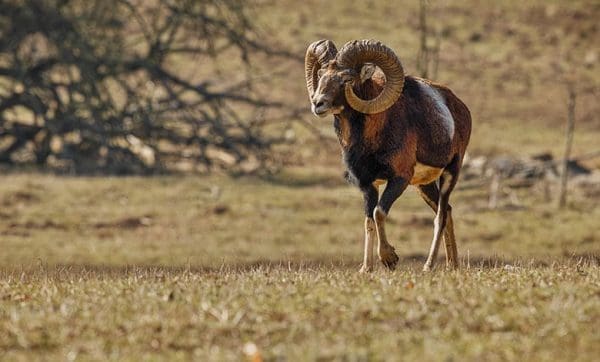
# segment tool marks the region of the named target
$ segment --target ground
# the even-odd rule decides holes
[[[600,321],[600,273],[597,225],[600,209],[593,202],[575,198],[566,210],[558,212],[548,203],[516,209],[508,207],[487,211],[485,193],[460,186],[453,198],[461,264],[460,271],[446,271],[442,266],[428,274],[420,271],[431,239],[433,214],[412,190],[393,207],[388,233],[401,258],[397,271],[390,272],[379,266],[371,275],[357,274],[362,255],[362,212],[360,194],[332,173],[308,179],[299,170],[268,179],[251,178],[172,176],[149,178],[89,178],[20,173],[1,176],[0,261],[0,356],[8,360],[53,359],[162,359],[239,360],[252,345],[262,358],[297,360],[479,360],[531,359],[590,360],[600,352],[600,339],[593,329]],[[529,191],[520,196],[526,204],[537,197]]]
[[[40,266],[33,271],[5,274],[1,283],[0,345],[6,359],[29,360],[33,358],[119,360],[159,359],[182,360],[240,360],[250,344],[256,346],[259,355],[269,360],[285,357],[289,360],[519,360],[561,360],[590,361],[598,355],[600,339],[594,329],[600,320],[599,289],[600,275],[597,263],[561,261],[548,266],[525,264],[474,267],[457,272],[424,274],[405,264],[395,273],[379,271],[369,275],[358,275],[354,267],[335,263],[312,265],[289,265],[285,264],[239,267],[226,266],[210,270],[164,267],[81,268]]]

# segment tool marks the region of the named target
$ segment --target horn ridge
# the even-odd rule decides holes
[[[325,39],[321,39],[310,44],[306,51],[305,60],[305,77],[309,98],[312,98],[318,83],[318,70],[325,64],[336,57],[337,53],[337,49],[335,45],[332,41]]]
[[[372,114],[381,112],[387,109],[393,105],[401,95],[404,83],[404,72],[401,62],[393,51],[382,43],[376,40],[370,39],[368,40],[355,40],[347,42],[340,50],[336,56],[336,60],[340,66],[357,70],[365,63],[369,62],[378,66],[384,73],[386,77],[386,82],[383,90],[377,97],[371,100],[365,100],[361,99],[355,94],[351,84],[347,83],[345,87],[345,96],[350,106],[361,113]]]

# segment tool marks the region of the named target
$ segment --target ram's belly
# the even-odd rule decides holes
[[[378,187],[387,183],[387,180],[381,179],[376,179],[373,183],[374,186],[377,187]]]
[[[419,185],[428,184],[438,179],[443,171],[443,169],[426,165],[420,163],[416,163],[414,167],[414,173],[412,178],[410,181],[410,185]]]
[[[426,165],[420,163],[416,163],[414,167],[414,173],[412,178],[409,183],[412,185],[419,185],[428,184],[438,179],[443,172],[443,168],[439,168]],[[381,186],[387,183],[387,180],[383,179],[376,179],[373,183],[374,186],[377,187]]]

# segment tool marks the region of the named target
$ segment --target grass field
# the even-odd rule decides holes
[[[432,214],[414,192],[410,191],[393,207],[388,233],[402,260],[395,273],[379,268],[370,275],[358,275],[362,246],[362,207],[359,193],[340,181],[341,177],[324,173],[310,179],[300,171],[280,175],[274,179],[174,176],[151,178],[81,178],[19,173],[0,177],[0,241],[0,359],[15,360],[47,359],[120,360],[158,359],[239,360],[245,358],[244,347],[254,346],[265,360],[507,360],[592,360],[600,351],[600,339],[594,328],[600,321],[600,273],[597,222],[600,210],[594,202],[575,195],[568,210],[556,212],[551,204],[531,202],[537,198],[531,192],[521,195],[529,206],[522,209],[503,208],[487,211],[485,192],[461,187],[453,198],[462,270],[448,273],[442,267],[427,275],[420,271],[430,239]]]
[[[258,361],[258,355],[268,360],[286,359],[291,361],[342,360],[556,360],[591,361],[600,353],[600,338],[595,329],[600,321],[600,270],[596,261],[559,261],[550,266],[524,264],[474,267],[457,272],[424,274],[404,265],[395,273],[379,271],[369,275],[357,275],[355,268],[340,264],[227,266],[205,270],[163,267],[124,267],[112,268],[40,267],[27,271],[3,272],[1,281],[0,346],[3,359],[114,360],[166,359],[171,360],[242,360],[250,345],[258,348],[250,360]]]

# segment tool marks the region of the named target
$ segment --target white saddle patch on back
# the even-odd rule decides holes
[[[412,178],[410,182],[411,185],[419,185],[428,184],[438,179],[443,172],[443,168],[439,168],[426,165],[417,162],[414,167],[414,173]]]
[[[455,130],[454,120],[450,111],[445,101],[443,96],[437,89],[433,87],[429,84],[423,81],[419,80],[419,84],[422,90],[430,99],[439,116],[440,123],[441,123],[450,139],[451,140],[453,139]]]

